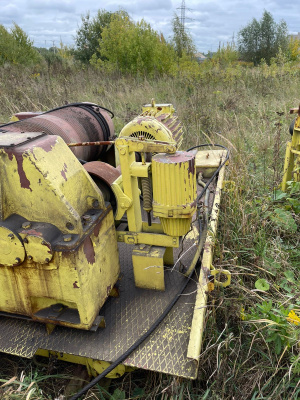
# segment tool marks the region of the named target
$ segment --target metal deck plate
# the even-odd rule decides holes
[[[97,360],[114,361],[136,342],[139,337],[148,330],[165,309],[183,285],[186,278],[178,271],[178,264],[172,273],[171,269],[165,270],[166,291],[162,292],[135,288],[131,259],[132,246],[119,244],[121,267],[121,274],[119,282],[120,297],[108,299],[101,311],[106,321],[106,328],[100,329],[96,332],[85,331],[57,326],[51,334],[47,334],[45,326],[40,323],[4,317],[0,317],[0,351],[29,358],[33,356],[38,349],[44,349],[92,358]],[[129,356],[123,364],[135,367],[191,378],[196,378],[197,372],[197,362],[187,359],[186,355],[195,300],[196,282],[191,279],[184,293],[169,314],[152,335]],[[195,245],[181,260],[186,266],[190,263],[196,249]],[[183,253],[191,246],[192,241],[186,239]]]

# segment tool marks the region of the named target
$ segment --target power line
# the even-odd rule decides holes
[[[176,8],[180,10],[181,10],[180,22],[181,22],[182,29],[184,32],[185,28],[185,22],[188,18],[188,20],[193,20],[192,18],[188,17],[186,17],[186,10],[191,11],[193,10],[191,9],[186,7],[185,0],[182,0],[181,6]]]

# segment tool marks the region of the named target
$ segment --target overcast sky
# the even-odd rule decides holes
[[[74,44],[74,37],[81,22],[81,16],[89,11],[92,17],[100,8],[109,11],[115,11],[121,8],[126,10],[135,21],[144,18],[156,30],[163,33],[166,39],[172,35],[171,20],[176,12],[180,17],[182,1],[178,0],[109,0],[105,1],[85,0],[0,0],[0,23],[9,29],[15,21],[34,41],[34,45],[38,47],[50,47],[54,44],[59,45],[60,39],[65,44],[70,45]],[[264,9],[272,14],[277,23],[284,19],[287,23],[289,32],[294,34],[300,31],[299,14],[299,5],[298,0],[185,0],[186,25],[197,47],[199,52],[216,51],[219,44],[226,43],[236,36],[239,30],[254,19],[261,19]]]

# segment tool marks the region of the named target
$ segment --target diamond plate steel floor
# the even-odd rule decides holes
[[[0,316],[0,351],[29,358],[33,356],[38,349],[43,349],[66,353],[106,361],[114,361],[130,347],[158,318],[181,288],[186,278],[176,269],[166,269],[165,273],[166,291],[162,292],[135,288],[131,259],[132,246],[124,244],[119,244],[121,268],[121,274],[119,282],[120,297],[108,299],[101,311],[106,321],[106,328],[100,329],[96,332],[84,331],[57,326],[49,336],[44,325],[40,323],[15,319]],[[152,335],[129,356],[124,363],[125,365],[177,375],[184,377],[195,378],[197,374],[197,363],[186,358],[187,348],[194,305],[196,288],[196,282],[191,279],[185,291],[169,314]],[[193,246],[181,260],[187,266],[191,260],[197,247]],[[183,252],[191,246],[192,241],[186,239]]]

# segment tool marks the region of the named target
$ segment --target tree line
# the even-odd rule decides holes
[[[80,25],[74,39],[75,43],[73,47],[64,46],[61,42],[60,47],[51,49],[35,48],[29,37],[15,22],[10,30],[0,24],[0,66],[5,64],[28,65],[62,63],[66,61],[83,65],[88,64],[110,71],[118,70],[122,73],[143,74],[171,74],[183,68],[198,67],[195,57],[196,47],[190,35],[181,24],[179,17],[175,15],[172,21],[172,37],[168,39],[153,29],[150,24],[143,20],[137,22],[133,21],[125,10],[111,12],[104,10],[99,10],[95,16],[91,17],[89,13],[82,16]],[[270,12],[264,11],[261,20],[254,19],[246,26],[241,29],[237,36],[237,43],[221,47],[212,57],[216,59],[220,58],[229,62],[241,60],[258,65],[263,59],[268,65],[279,53],[284,55],[288,60],[297,60],[299,56],[299,41],[289,39],[286,21],[276,23]]]

